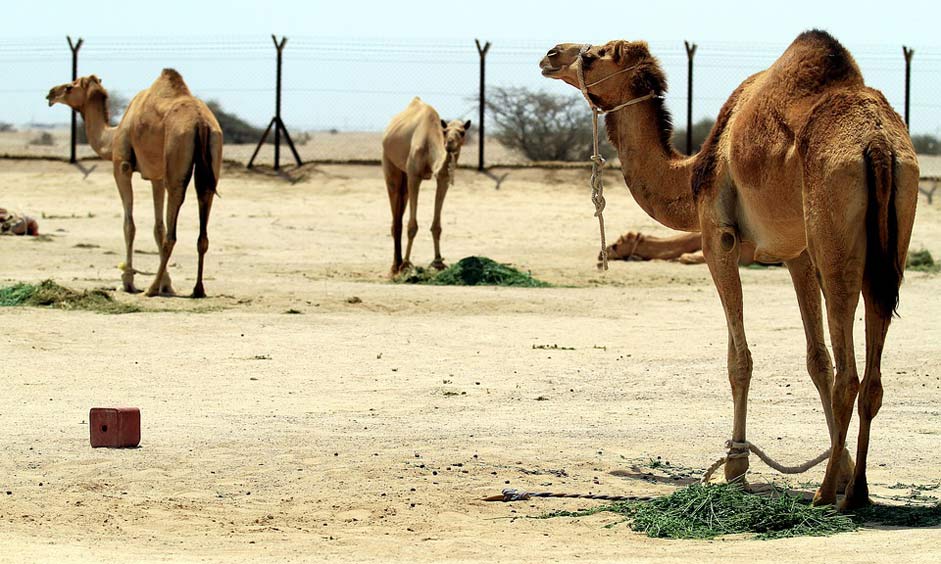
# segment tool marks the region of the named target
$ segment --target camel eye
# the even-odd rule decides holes
[[[599,55],[600,57],[604,57],[606,51],[603,49],[599,51]]]
[[[66,92],[71,92],[74,87],[70,85],[66,87]]]

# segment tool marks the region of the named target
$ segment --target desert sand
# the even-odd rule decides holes
[[[937,562],[941,557],[939,529],[872,528],[828,538],[692,541],[652,540],[603,513],[584,518],[529,519],[552,510],[592,507],[590,500],[536,500],[506,504],[480,501],[504,488],[645,495],[670,493],[701,471],[720,455],[732,424],[724,318],[706,267],[661,263],[614,263],[606,274],[595,269],[598,235],[584,170],[512,170],[497,191],[493,179],[462,168],[445,204],[442,249],[447,262],[477,254],[514,264],[557,286],[545,289],[403,286],[385,280],[392,257],[387,199],[378,166],[307,166],[287,178],[226,167],[211,218],[205,301],[114,294],[149,311],[124,315],[28,308],[0,308],[3,392],[0,401],[0,558],[1,562],[717,562],[740,561]],[[56,162],[0,160],[0,205],[39,217],[43,238],[0,238],[0,285],[53,279],[73,288],[119,288],[123,245],[119,200],[106,162],[87,161],[79,168]],[[876,502],[891,503],[909,487],[941,484],[941,328],[940,277],[911,271],[907,276],[884,358],[885,402],[874,426],[869,475]],[[755,364],[750,400],[749,438],[780,459],[796,464],[828,446],[822,410],[804,366],[804,334],[786,269],[743,269],[747,327]],[[121,405],[142,408],[142,446],[129,451],[89,448],[88,408]],[[629,229],[666,234],[633,203],[619,176],[608,177],[608,240]],[[178,293],[191,291],[196,267],[196,202],[192,191],[183,211],[171,273]],[[137,269],[153,273],[157,265],[149,184],[136,179]],[[941,256],[941,205],[921,199],[912,246]],[[809,494],[822,477],[822,467],[788,480],[752,459],[751,482],[787,483]],[[414,253],[417,264],[430,263],[432,192],[426,185],[419,201],[420,230]],[[856,327],[857,358],[864,358],[862,320]],[[140,273],[136,285],[146,289],[152,278]]]

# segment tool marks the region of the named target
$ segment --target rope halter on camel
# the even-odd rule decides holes
[[[638,67],[640,63],[613,73],[591,83],[586,83],[584,75],[584,56],[591,47],[591,44],[584,44],[579,51],[575,66],[579,87],[592,112],[593,142],[593,153],[590,159],[592,163],[592,171],[590,183],[591,189],[591,199],[595,207],[595,215],[599,221],[601,244],[601,258],[603,271],[608,269],[605,233],[603,213],[606,203],[603,193],[603,169],[606,162],[599,150],[599,135],[598,116],[615,112],[632,105],[655,98],[663,98],[653,92],[627,101],[609,109],[601,109],[590,99],[589,88],[616,76],[632,70]]]

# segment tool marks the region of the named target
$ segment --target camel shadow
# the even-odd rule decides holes
[[[632,465],[629,470],[612,470],[609,475],[630,480],[635,480],[658,484],[680,486],[686,486],[699,483],[699,479],[686,471],[686,469],[674,469],[668,466],[662,467],[664,474],[656,474],[645,469],[637,465]]]

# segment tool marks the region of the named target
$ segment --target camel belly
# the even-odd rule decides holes
[[[735,220],[740,238],[746,246],[754,248],[754,260],[761,262],[779,262],[796,258],[806,249],[806,236],[801,192],[797,189],[778,193],[769,201],[763,198],[760,190],[751,190],[746,188],[738,191],[738,203]]]

